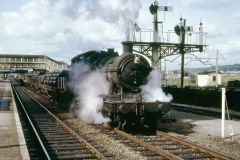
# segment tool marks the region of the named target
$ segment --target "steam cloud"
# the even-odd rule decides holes
[[[85,64],[81,63],[74,66],[71,72],[71,84],[70,84],[73,90],[76,97],[75,101],[72,105],[75,116],[76,115],[82,120],[88,123],[92,123],[99,124],[104,123],[109,121],[109,119],[108,118],[104,118],[102,114],[101,115],[101,111],[103,104],[103,103],[101,95],[107,94],[108,92],[109,85],[104,75],[101,70],[99,70],[91,71],[90,67]]]
[[[166,95],[163,91],[161,87],[161,71],[156,69],[152,71],[151,72],[148,78],[149,78],[149,80],[147,84],[142,86],[141,89],[142,89],[141,91],[143,96],[143,100],[147,102],[159,101],[164,102],[169,102],[173,99],[172,96],[173,95],[168,94]]]
[[[131,27],[135,22],[139,15],[139,10],[142,6],[141,5],[141,1],[137,0],[102,0],[98,1],[87,1],[86,6],[84,10],[87,11],[87,17],[92,18],[99,18],[109,23],[116,24],[118,24],[118,27],[121,27],[125,33],[125,39],[129,40],[130,36],[130,31]]]

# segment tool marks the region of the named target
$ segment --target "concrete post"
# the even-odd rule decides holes
[[[226,99],[225,95],[226,97],[226,92],[225,88],[222,88],[222,114],[221,129],[221,137],[224,138],[225,134],[224,136],[225,124],[225,105]]]

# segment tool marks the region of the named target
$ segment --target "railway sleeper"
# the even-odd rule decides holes
[[[46,137],[44,138],[48,141],[60,141],[58,140],[62,141],[66,140],[67,137]]]
[[[46,144],[66,144],[79,143],[74,139],[70,140],[58,140],[52,141],[50,140],[51,141],[46,141]]]
[[[52,122],[50,123],[43,123],[45,124],[37,122],[36,124],[40,127],[47,127],[45,128],[49,127],[48,128],[54,127],[55,128],[59,128],[58,125]]]
[[[173,145],[167,145],[163,146],[156,146],[164,150],[173,150],[182,149],[186,149],[186,147],[185,146]]]
[[[140,153],[144,156],[148,156],[146,157],[151,156],[159,156],[159,155],[153,152],[148,150],[145,150]]]
[[[59,147],[84,147],[84,148],[86,147],[82,144],[77,143],[63,144],[58,144],[54,143],[56,144],[46,144],[47,147],[52,147],[50,148]]]
[[[53,135],[66,134],[64,131],[58,130],[54,131],[48,130],[41,130],[43,134]]]
[[[154,156],[152,157],[148,157],[148,159],[155,160],[165,160],[167,159],[159,156]]]
[[[68,160],[73,159],[71,160],[78,159],[86,159],[90,160],[91,159],[96,160],[97,158],[97,157],[91,154],[82,155],[78,154],[76,155],[61,155],[53,157],[53,159],[66,160]]]
[[[135,151],[142,151],[147,149],[141,146],[139,146],[132,149]]]
[[[82,155],[91,154],[91,152],[85,148],[84,150],[63,150],[57,151],[59,150],[53,150],[55,151],[52,150],[51,154],[55,154],[59,156],[64,155],[74,155],[81,154]]]
[[[67,135],[62,134],[60,135],[44,135],[45,138],[65,138],[65,139],[70,137]]]
[[[68,147],[65,147],[65,145],[63,149],[63,147],[49,147],[49,150],[52,151],[59,150],[57,151],[68,150],[82,150],[86,147],[77,146],[73,147],[75,146],[71,147],[72,146]]]
[[[187,148],[186,149],[172,150],[165,150],[168,151],[175,155],[186,154],[193,152],[195,152],[191,149]]]
[[[48,116],[43,119],[39,119],[34,117],[34,118],[37,122],[39,124],[43,124],[44,125],[45,124],[54,123],[54,122],[50,116]]]
[[[202,153],[190,153],[186,154],[183,154],[178,156],[184,159],[212,159],[213,157],[209,155]]]
[[[161,145],[159,146],[163,145],[176,145],[176,143],[174,144],[174,142],[166,141],[162,142],[158,141],[147,141],[143,140],[146,142],[150,143],[154,145]]]
[[[57,125],[58,124],[53,123],[45,124],[41,124],[37,123],[38,126],[42,128],[51,129],[53,128],[51,127],[56,128],[62,128]]]
[[[61,129],[58,127],[54,124],[55,125],[43,125],[45,126],[41,125],[37,125],[40,129],[45,130],[51,130],[49,131],[53,130],[52,131]]]

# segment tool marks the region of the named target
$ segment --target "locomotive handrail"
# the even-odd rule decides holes
[[[42,149],[46,158],[48,159],[46,160],[51,160],[51,159],[47,151],[47,150],[44,145],[35,127],[34,126],[32,121],[25,108],[15,88],[11,83],[12,89],[14,90],[14,94],[15,93],[18,100],[21,105],[22,109],[23,109],[26,116],[33,130],[35,135],[36,135],[38,142],[39,142]]]

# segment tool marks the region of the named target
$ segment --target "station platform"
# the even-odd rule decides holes
[[[0,159],[8,160],[17,159],[22,159],[26,160],[30,159],[29,156],[21,125],[18,114],[15,102],[15,100],[12,93],[11,85],[9,81],[0,81],[0,142],[1,140],[0,147]]]
[[[171,104],[173,108],[173,109],[181,111],[191,112],[195,113],[193,112],[199,111],[196,113],[209,115],[220,117],[221,117],[221,112],[222,114],[221,108],[214,108],[198,106],[190,105],[186,104],[172,103]],[[240,119],[240,112],[235,111],[231,110],[228,111],[229,112],[230,118],[239,119]],[[227,109],[225,110],[227,111]],[[227,114],[227,112],[225,113]]]

